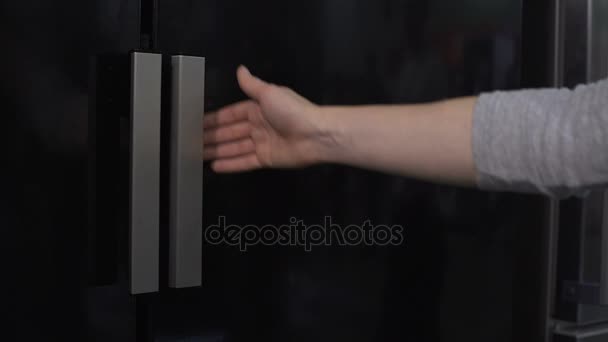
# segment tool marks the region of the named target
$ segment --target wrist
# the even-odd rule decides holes
[[[313,139],[313,159],[315,163],[335,163],[339,162],[339,156],[341,156],[345,142],[345,136],[343,128],[343,123],[339,120],[338,107],[320,106],[315,106],[313,117],[315,118],[316,126],[316,133]]]

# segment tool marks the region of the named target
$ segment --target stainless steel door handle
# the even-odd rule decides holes
[[[201,57],[183,56],[172,56],[172,109],[171,118],[170,151],[171,157],[170,182],[169,251],[170,255],[169,266],[169,286],[175,288],[200,286],[202,282],[202,218],[203,164],[202,160],[203,146],[202,120],[204,109],[204,99],[205,59]]]
[[[159,290],[159,203],[160,185],[161,83],[162,55],[136,52],[131,54],[131,103],[130,122],[131,126],[130,155],[130,216],[129,220],[130,230],[129,264],[130,268],[130,290],[132,294],[155,292]]]

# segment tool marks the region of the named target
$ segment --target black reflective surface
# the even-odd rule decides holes
[[[226,321],[238,325],[247,337],[252,334],[292,340],[440,340],[508,338],[511,327],[511,240],[516,219],[506,207],[510,198],[434,186],[342,167],[322,167],[296,172],[265,171],[236,176],[206,175],[206,204],[206,222],[213,225],[222,214],[233,222],[258,224],[287,222],[292,216],[317,224],[328,214],[342,224],[360,223],[368,219],[378,223],[403,224],[406,230],[406,243],[396,248],[326,248],[307,253],[294,249],[259,248],[244,255],[212,247],[206,250],[209,286],[216,284],[228,297],[239,298],[232,310],[226,311]],[[237,64],[246,63],[255,73],[276,83],[288,85],[320,104],[395,103],[429,101],[499,88],[511,88],[519,86],[519,6],[513,2],[476,7],[473,3],[394,1],[366,2],[325,1],[206,2],[160,1],[159,47],[166,50],[205,55],[208,59],[209,111],[242,98],[233,76]],[[215,260],[224,260],[221,271],[213,272]]]
[[[206,246],[204,253],[204,288],[164,293],[138,305],[118,287],[87,288],[86,176],[89,58],[100,53],[126,52],[139,46],[137,1],[120,0],[85,2],[62,0],[45,4],[29,1],[1,5],[0,35],[7,46],[1,57],[4,149],[8,176],[3,177],[2,224],[3,277],[2,296],[12,313],[4,323],[9,331],[50,340],[133,340],[137,319],[146,316],[150,334],[165,340],[201,336],[227,341],[271,340],[284,341],[465,341],[510,340],[513,333],[514,261],[518,253],[516,240],[540,224],[539,200],[531,197],[493,194],[433,185],[345,167],[322,166],[296,171],[264,171],[228,176],[205,171],[204,227],[217,223],[219,215],[236,224],[286,224],[292,216],[311,224],[320,224],[327,215],[338,224],[399,224],[405,228],[405,243],[392,247],[319,247],[308,253],[299,248],[257,246],[244,253],[230,246]],[[243,98],[233,75],[238,64],[245,63],[259,76],[291,87],[319,104],[411,103],[520,87],[521,1],[337,1],[158,0],[157,48],[162,52],[207,56],[207,110],[213,110]]]

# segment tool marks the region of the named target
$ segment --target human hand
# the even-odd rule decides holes
[[[205,115],[203,127],[204,131],[204,160],[212,160],[212,169],[217,172],[240,172],[263,168],[293,168],[306,166],[319,161],[324,142],[327,140],[319,107],[288,88],[271,84],[251,75],[245,67],[241,66],[237,71],[237,77],[240,87],[251,99],[225,107],[214,113]]]

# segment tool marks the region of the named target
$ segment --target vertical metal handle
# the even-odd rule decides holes
[[[203,143],[202,121],[204,109],[204,99],[205,59],[201,57],[181,56],[172,56],[172,112],[170,141],[171,145],[170,200],[170,235],[169,286],[175,288],[200,286],[202,282],[202,213],[203,165],[202,161]]]
[[[599,262],[600,268],[600,305],[608,305],[608,235],[608,190],[602,192],[601,199],[600,216],[598,219],[602,221],[599,222],[601,229],[601,262]]]
[[[143,53],[131,53],[131,107],[130,120],[131,126],[130,159],[130,245],[129,253],[130,261],[130,290],[132,294],[155,292],[159,290],[159,208],[160,178],[160,154],[161,84],[162,55]]]

